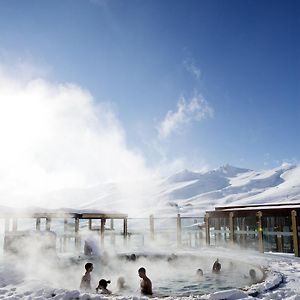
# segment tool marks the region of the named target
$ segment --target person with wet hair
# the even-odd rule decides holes
[[[203,270],[199,268],[200,269],[197,269],[196,273],[199,278],[202,278],[203,276]]]
[[[256,271],[254,269],[250,269],[249,271],[249,275],[252,283],[258,282],[257,281]]]
[[[96,292],[98,293],[105,294],[109,294],[113,293],[111,291],[107,289],[107,285],[111,283],[111,281],[109,280],[101,279],[99,282],[97,289],[96,287]]]
[[[109,261],[109,255],[107,251],[103,251],[102,255],[100,256],[100,260],[103,265],[108,265]]]
[[[212,272],[218,274],[216,273],[220,273],[221,269],[221,265],[218,258],[217,259],[214,263],[212,268]]]
[[[142,267],[138,270],[138,274],[141,279],[142,279],[140,283],[141,293],[143,295],[152,295],[152,283],[150,279],[146,276],[146,269],[143,267]]]
[[[81,280],[80,286],[80,290],[84,291],[89,292],[92,290],[91,287],[91,273],[93,270],[93,264],[91,263],[86,263],[85,265],[85,269],[86,271]]]
[[[126,287],[124,276],[123,278],[122,276],[118,278],[117,281],[117,286],[118,292],[123,292],[121,291],[127,290],[127,285]]]
[[[136,258],[136,254],[132,253],[130,256],[129,260],[132,261],[136,261],[137,257]]]
[[[173,262],[177,259],[177,255],[173,253],[167,258],[168,263],[169,262]]]
[[[85,241],[84,244],[84,254],[87,256],[92,256],[93,252],[93,250],[91,246],[88,241]]]

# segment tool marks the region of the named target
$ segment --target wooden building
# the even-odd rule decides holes
[[[216,207],[214,211],[207,211],[205,215],[206,233],[206,242],[210,245],[220,245],[226,243],[233,243],[246,248],[253,248],[263,252],[271,251],[276,252],[293,253],[299,257],[299,235],[300,229],[299,225],[300,209],[300,203],[278,203],[274,204],[265,204]]]

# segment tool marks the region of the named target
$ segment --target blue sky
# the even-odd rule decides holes
[[[72,82],[90,91],[96,101],[109,103],[125,131],[128,147],[141,150],[149,165],[155,165],[163,159],[169,161],[182,159],[188,168],[217,167],[225,163],[256,169],[273,167],[284,161],[299,162],[300,156],[300,43],[300,8],[299,1],[150,1],[76,0],[30,1],[0,0],[0,58],[2,64],[11,65],[22,63],[34,66],[52,82]],[[159,134],[159,129],[168,116],[172,123],[169,131],[164,135]],[[192,99],[196,100],[197,108],[191,108]],[[178,103],[182,104],[183,111],[178,112]]]

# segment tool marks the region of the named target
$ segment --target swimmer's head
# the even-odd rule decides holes
[[[249,272],[249,274],[252,279],[256,278],[256,271],[254,269],[250,269]]]
[[[138,271],[139,278],[140,277],[142,278],[145,277],[146,273],[146,269],[143,267],[141,267]]]
[[[101,279],[99,282],[99,287],[102,288],[106,288],[109,283],[111,283],[111,282],[109,279],[108,281],[104,279]]]
[[[196,274],[199,276],[203,276],[203,270],[199,268],[198,270],[197,268]]]
[[[93,269],[93,264],[91,263],[86,263],[85,266],[85,270],[91,272]]]

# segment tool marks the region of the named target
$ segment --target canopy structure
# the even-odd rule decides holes
[[[110,230],[114,230],[114,225],[113,221],[116,219],[123,220],[123,233],[124,239],[127,239],[128,231],[128,224],[127,226],[128,215],[126,214],[115,212],[106,212],[98,210],[86,209],[81,210],[68,208],[56,209],[33,208],[21,209],[15,209],[7,207],[0,207],[0,219],[5,219],[5,233],[12,232],[16,232],[18,229],[18,220],[23,219],[35,219],[36,230],[41,230],[41,221],[45,219],[45,230],[50,231],[51,229],[51,221],[55,219],[59,219],[63,220],[64,228],[64,240],[67,238],[74,238],[76,247],[80,248],[80,238],[79,231],[80,220],[88,220],[88,228],[92,231],[99,231],[102,244],[104,241],[105,225],[107,220],[110,220]],[[93,220],[100,220],[100,227],[93,226]],[[73,232],[70,232],[70,228],[74,228]]]
[[[205,215],[206,233],[206,240],[208,244],[224,242],[228,242],[238,244],[241,246],[256,248],[262,252],[267,251],[293,253],[298,257],[300,252],[299,246],[300,220],[300,203],[272,203],[270,204],[262,204],[231,206],[220,206],[211,211],[207,211]]]

